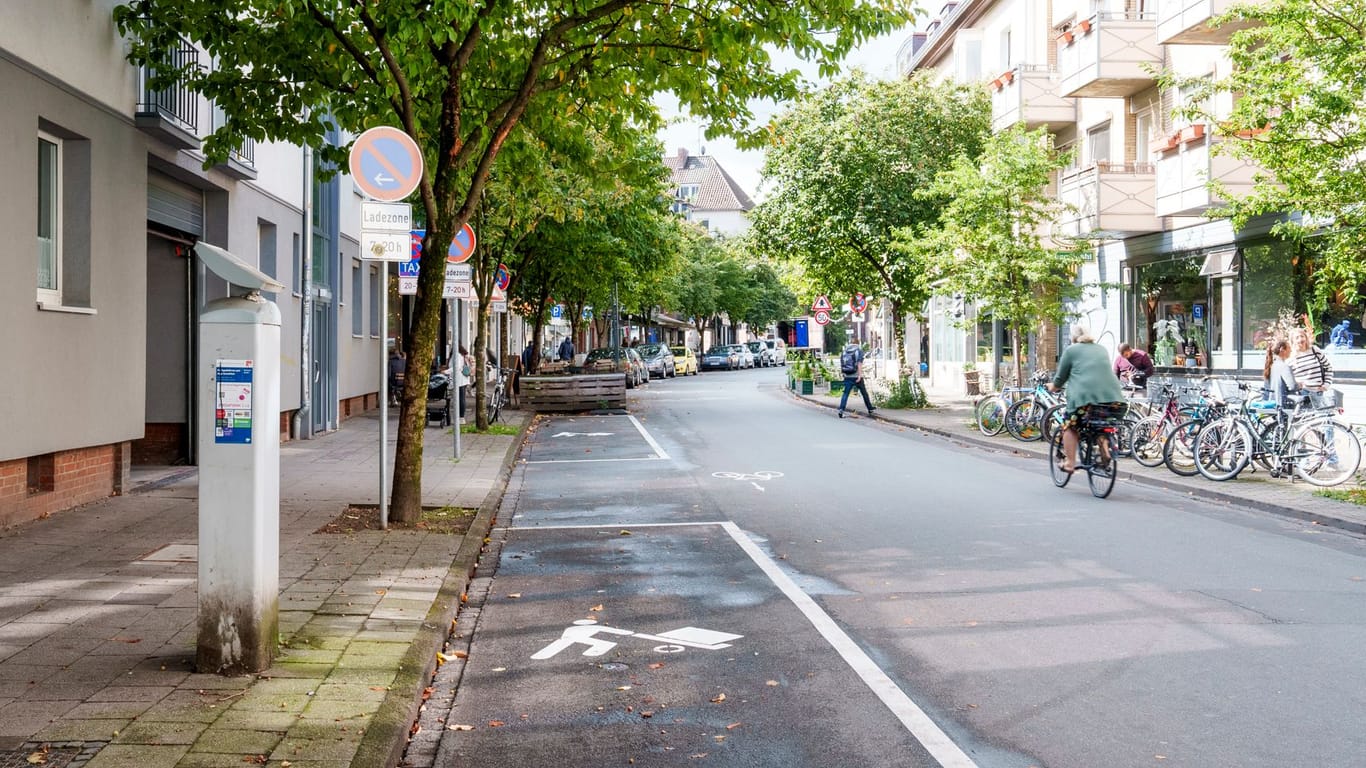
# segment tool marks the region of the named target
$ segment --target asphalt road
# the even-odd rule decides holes
[[[782,389],[783,372],[763,369],[656,382],[632,397],[631,416],[555,417],[534,430],[514,478],[519,500],[490,592],[448,724],[473,728],[446,731],[436,764],[443,766],[953,766],[1102,768],[1136,766],[1366,766],[1366,625],[1366,545],[1357,537],[1121,483],[1109,500],[1096,500],[1080,482],[1055,490],[1039,461],[981,452],[865,419],[837,420],[832,411],[798,403]]]

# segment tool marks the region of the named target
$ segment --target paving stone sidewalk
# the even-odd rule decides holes
[[[1315,495],[1318,488],[1304,482],[1270,478],[1266,472],[1245,472],[1236,480],[1217,484],[1200,477],[1187,478],[1178,476],[1163,467],[1146,468],[1134,461],[1122,461],[1120,478],[1136,483],[1185,493],[1205,500],[1282,515],[1315,524],[1366,534],[1366,507]],[[962,444],[988,450],[1046,458],[1046,448],[1041,441],[1025,443],[1004,434],[993,437],[984,436],[975,426],[972,400],[954,394],[930,391],[927,395],[934,407],[918,410],[877,409],[875,419],[938,435]],[[801,400],[831,409],[838,409],[839,397],[826,394],[797,395]],[[1337,487],[1344,489],[1362,488],[1360,471],[1355,480]],[[856,407],[850,406],[851,414],[866,419],[861,403]],[[1041,466],[1040,472],[1046,474],[1047,470]]]
[[[193,467],[136,473],[131,493],[0,532],[0,767],[40,764],[94,768],[205,768],[254,764],[316,768],[382,764],[400,749],[429,660],[424,638],[443,638],[453,610],[467,573],[452,567],[458,556],[472,564],[483,538],[415,531],[366,531],[348,534],[315,533],[351,503],[375,503],[378,490],[378,417],[371,415],[348,420],[337,432],[281,446],[281,652],[274,667],[261,675],[230,677],[194,673],[196,594],[197,475]],[[509,435],[463,435],[464,457],[453,462],[450,429],[428,428],[424,454],[424,505],[480,508],[484,525],[503,488],[517,437]],[[512,424],[521,427],[525,419],[513,412]]]

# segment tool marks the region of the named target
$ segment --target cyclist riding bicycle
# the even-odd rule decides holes
[[[1068,473],[1075,471],[1079,437],[1077,427],[1094,406],[1103,406],[1110,410],[1124,408],[1124,397],[1119,381],[1112,368],[1109,356],[1105,349],[1096,344],[1088,329],[1081,325],[1073,325],[1070,334],[1072,344],[1064,350],[1060,357],[1057,374],[1049,386],[1050,390],[1057,391],[1066,385],[1067,418],[1064,423],[1063,441],[1065,461],[1061,468]],[[1103,455],[1109,444],[1102,443]],[[1110,457],[1102,455],[1104,462]]]

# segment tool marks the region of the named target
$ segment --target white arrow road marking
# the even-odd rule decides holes
[[[759,485],[755,482],[751,482],[751,485],[761,492],[765,491],[764,487],[763,487]]]
[[[607,436],[611,436],[615,433],[603,432],[591,432],[587,433],[567,432],[561,432],[552,436],[557,438],[562,437],[567,437],[586,436],[590,437]]]

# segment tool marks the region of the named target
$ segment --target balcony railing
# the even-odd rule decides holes
[[[1043,125],[1062,126],[1076,122],[1074,101],[1060,95],[1057,71],[1043,65],[1019,65],[991,81],[993,130],[998,132],[1020,123],[1030,130]]]
[[[1149,163],[1111,163],[1099,162],[1089,167],[1064,171],[1058,182],[1058,197],[1066,208],[1060,218],[1058,232],[1065,237],[1116,238],[1139,233],[1157,231],[1160,227],[1154,212],[1154,168]]]
[[[1231,23],[1215,27],[1210,24],[1211,20],[1227,12],[1238,0],[1162,0],[1158,5],[1156,34],[1159,44],[1201,44],[1222,45],[1227,43],[1234,32],[1250,26],[1242,23]]]
[[[146,64],[140,72],[139,102],[135,109],[135,121],[144,131],[181,148],[198,147],[201,97],[184,83],[176,81],[159,88],[154,87],[157,71],[156,65]],[[200,52],[186,40],[182,39],[179,47],[169,53],[164,67],[168,72],[198,67]]]
[[[1252,191],[1256,167],[1243,160],[1214,151],[1216,140],[1204,133],[1203,126],[1188,126],[1165,140],[1157,142],[1152,148],[1155,158],[1155,216],[1197,216],[1222,202],[1209,187],[1210,180],[1218,181],[1231,195],[1240,196]]]
[[[1142,12],[1123,13],[1099,12],[1063,32],[1057,39],[1058,70],[1061,76],[1061,94],[1070,97],[1126,97],[1152,86],[1163,61],[1162,48],[1156,43],[1155,14]]]

